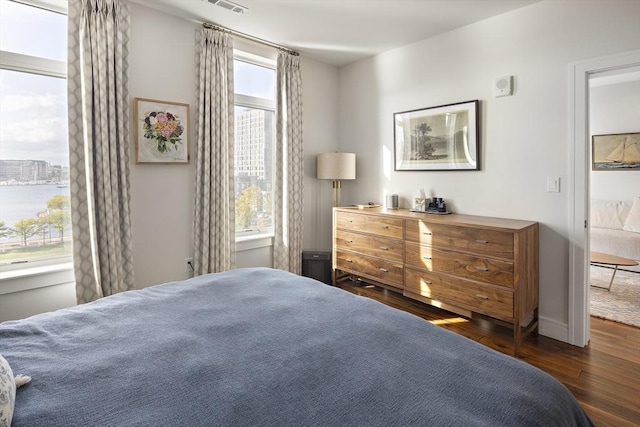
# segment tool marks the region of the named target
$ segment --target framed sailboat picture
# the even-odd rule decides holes
[[[592,170],[640,170],[640,133],[624,133],[620,134],[592,135]]]

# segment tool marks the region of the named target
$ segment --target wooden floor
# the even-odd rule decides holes
[[[640,328],[591,317],[591,339],[587,348],[580,348],[543,336],[530,336],[526,338],[521,350],[521,359],[552,375],[568,387],[597,426],[608,427],[640,426]],[[484,320],[469,320],[456,315],[404,297],[401,294],[358,282],[345,281],[339,286],[352,293],[372,298],[391,306],[419,316],[430,322],[458,333],[507,354],[512,354],[512,330]]]

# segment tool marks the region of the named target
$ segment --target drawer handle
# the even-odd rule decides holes
[[[428,260],[432,260],[432,257],[430,256],[423,256],[423,258]]]
[[[389,226],[385,225],[386,226],[382,226],[383,229],[389,229]]]
[[[489,268],[485,267],[473,267],[477,270],[486,272],[489,271]]]
[[[434,233],[430,232],[423,232],[424,235],[431,235]]]
[[[384,272],[388,272],[389,270],[385,268],[379,268],[380,271]]]
[[[353,240],[347,240],[346,243],[353,243]]]
[[[387,247],[381,246],[383,247],[380,247],[381,250],[387,251],[390,249]]]
[[[345,259],[346,262],[353,263],[353,260],[351,259]]]
[[[485,295],[477,294],[476,297],[484,300],[489,300],[489,297]]]
[[[428,285],[432,284],[432,281],[428,280],[423,280],[424,283]]]
[[[477,239],[476,242],[482,244],[488,244],[489,242],[485,240],[483,240]]]

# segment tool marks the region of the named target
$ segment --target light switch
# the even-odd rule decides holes
[[[559,193],[560,191],[560,177],[548,177],[547,180],[547,192]]]

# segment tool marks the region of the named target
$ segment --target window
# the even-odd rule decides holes
[[[0,135],[0,265],[2,269],[30,266],[35,262],[70,262],[71,242],[69,196],[69,167],[68,150],[66,76],[67,19],[60,11],[49,10],[46,1],[15,2],[4,0],[0,3],[0,113],[2,120]]]
[[[275,62],[241,52],[236,51],[234,63],[235,109],[235,152],[234,159],[235,169],[234,178],[235,184],[236,236],[273,234],[273,208],[272,185],[274,177],[275,105]]]

